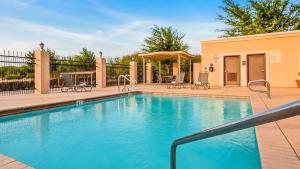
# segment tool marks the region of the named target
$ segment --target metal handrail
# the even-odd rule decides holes
[[[267,95],[269,99],[270,98],[271,100],[270,89],[270,83],[268,81],[264,80],[255,80],[248,82],[248,87],[250,91],[255,92],[263,93]],[[253,84],[255,83],[264,83],[267,89],[266,91],[264,90],[262,90],[252,89],[251,86]]]
[[[118,91],[120,91],[120,83],[123,77],[124,81],[122,82],[124,82],[124,86],[122,90],[123,92],[126,87],[126,82],[127,80],[130,84],[128,88],[128,91],[132,86],[133,85],[129,82],[131,82],[130,75],[128,74],[124,75],[119,75],[118,80]],[[137,82],[135,79],[134,83],[135,87],[137,86]]]
[[[225,134],[249,128],[276,121],[284,119],[295,116],[300,115],[300,100],[298,100],[282,106],[281,106],[274,108],[258,114],[249,116],[238,120],[221,125],[213,128],[209,129],[184,137],[175,140],[172,144],[171,149],[170,168],[172,169],[176,169],[176,150],[177,146],[188,143],[200,140]]]

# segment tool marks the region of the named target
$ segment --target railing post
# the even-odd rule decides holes
[[[171,150],[170,159],[171,157],[170,162],[170,169],[176,169],[176,150],[177,146],[176,145],[172,145],[171,148]]]
[[[137,62],[133,61],[131,61],[130,64],[130,85],[135,85],[137,82]]]
[[[152,69],[152,64],[151,63],[147,63],[146,66],[146,83],[148,84],[152,84],[152,78],[153,80],[152,76],[152,72],[153,74]]]
[[[106,86],[106,59],[101,56],[100,57],[96,59],[96,88],[105,88]]]
[[[35,94],[46,94],[50,92],[50,56],[48,52],[44,51],[44,45],[41,45],[41,49],[37,50],[34,52],[35,62]]]

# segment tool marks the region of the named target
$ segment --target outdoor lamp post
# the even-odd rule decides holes
[[[40,46],[41,51],[44,51],[44,43],[42,42],[41,41]]]
[[[101,59],[103,54],[102,51],[99,52],[100,57]]]

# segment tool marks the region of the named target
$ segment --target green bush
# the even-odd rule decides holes
[[[15,79],[20,79],[21,77],[20,73],[15,73],[17,74],[8,74],[6,75],[6,79],[10,79],[8,80]]]
[[[30,72],[26,73],[26,78],[34,78],[34,73],[28,73]]]

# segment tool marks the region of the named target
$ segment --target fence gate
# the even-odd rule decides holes
[[[143,83],[143,64],[138,64],[137,67],[137,83],[139,84]]]
[[[0,54],[0,96],[16,95],[23,94],[27,94],[34,93],[35,86],[34,81],[34,64],[35,66],[34,52],[25,53],[21,52],[7,51],[2,51],[4,52]]]

